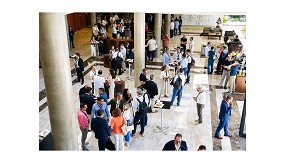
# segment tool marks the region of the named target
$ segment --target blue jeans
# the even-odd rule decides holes
[[[127,135],[124,136],[124,137],[126,141],[126,142],[130,142],[130,130],[127,134]],[[127,124],[128,126],[131,125],[131,121],[129,120],[127,120]]]
[[[183,87],[182,85],[180,89],[177,89],[173,88],[173,90],[171,102],[171,106],[172,106],[174,101],[175,101],[175,97],[178,96],[177,101],[177,105],[180,106],[180,104],[182,96]]]
[[[136,132],[137,124],[140,119],[141,130],[140,133],[143,134],[144,132],[145,122],[147,114],[144,114],[144,115],[138,112],[135,113],[134,122],[134,131],[133,129],[132,134],[135,134]]]
[[[184,69],[183,67],[184,75],[187,76],[188,67],[185,67]]]
[[[213,72],[214,67],[213,69],[214,66],[214,60],[212,60],[208,59],[208,64],[207,71],[208,69],[208,74],[212,74]]]
[[[225,135],[229,135],[228,126],[228,120],[224,121],[220,121],[216,131],[215,133],[215,137],[218,137],[220,133],[220,132],[224,127],[224,133]]]

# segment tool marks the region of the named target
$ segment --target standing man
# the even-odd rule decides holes
[[[173,56],[174,60],[175,63],[176,61],[175,70],[175,74],[177,71],[177,67],[178,63],[180,63],[182,59],[182,54],[180,50],[180,49],[179,45],[176,49],[176,51],[175,51]]]
[[[171,20],[170,27],[170,38],[172,38],[174,34],[174,22],[175,21]]]
[[[192,65],[192,55],[190,53],[190,49],[187,49],[186,52],[186,54],[188,62],[187,67],[188,69],[186,74],[187,76],[185,84],[186,83],[190,83],[190,72]]]
[[[228,82],[229,84],[229,89],[228,93],[234,94],[235,92],[235,82],[238,69],[238,66],[239,64],[236,60],[235,63],[231,65],[229,66],[231,66],[230,77]]]
[[[171,105],[172,107],[175,100],[175,97],[178,96],[177,101],[177,106],[180,106],[181,99],[182,97],[183,87],[185,83],[185,75],[183,74],[183,70],[184,69],[180,68],[179,73],[175,76],[173,81],[174,81],[172,96],[171,101]],[[175,85],[178,84],[180,85]]]
[[[210,51],[208,53],[208,64],[207,71],[208,69],[208,74],[212,74],[214,69],[215,54],[214,47],[215,46],[212,46]]]
[[[230,95],[229,94],[226,98],[226,100],[222,100],[220,108],[219,116],[219,120],[220,120],[219,124],[215,133],[215,138],[222,139],[222,137],[220,136],[220,132],[223,128],[224,130],[224,136],[232,137],[231,133],[230,135],[228,129],[228,124],[229,118],[231,114],[231,110],[233,109],[232,107],[233,97]]]
[[[141,73],[139,78],[141,86],[142,84],[143,86],[148,79],[146,77],[147,72],[147,68],[145,68],[141,71],[143,72]]]
[[[75,48],[74,45],[74,33],[75,35],[74,31],[70,25],[69,27],[69,35],[70,43],[70,47]]]
[[[163,44],[163,51],[167,51],[166,50],[169,46],[169,41],[170,39],[168,34],[163,34],[162,38]]]
[[[147,80],[145,83],[145,88],[147,92],[145,93],[149,94],[150,101],[151,113],[155,113],[158,111],[154,109],[155,97],[156,96],[158,95],[158,89],[157,85],[154,81],[154,76],[152,73],[150,76],[150,80]]]
[[[174,36],[178,35],[179,23],[179,21],[177,17],[176,18],[174,22]]]
[[[123,60],[121,65],[122,67],[122,72],[124,73],[125,70],[126,72],[126,57],[127,51],[124,45],[125,44],[121,44],[120,46],[120,50]]]
[[[154,53],[156,49],[157,43],[155,39],[151,36],[150,35],[150,40],[148,40],[147,45],[144,46],[147,47],[148,47],[148,61],[153,61],[154,55]]]
[[[110,130],[110,125],[109,127],[108,122],[102,117],[104,116],[102,108],[97,111],[97,116],[96,118],[92,118],[91,124],[91,128],[94,132],[95,134],[95,138],[99,140],[98,141],[99,151],[105,151],[105,147],[107,140],[111,135]]]
[[[172,140],[166,143],[162,150],[163,151],[187,151],[188,149],[187,144],[186,142],[182,140],[182,135],[178,133],[178,134],[175,135],[174,140]]]
[[[97,100],[97,102],[92,106],[91,119],[96,118],[97,115],[97,111],[101,109],[102,111],[103,109],[104,119],[106,119],[108,122],[110,119],[110,114],[109,110],[107,106],[107,104],[102,97],[98,97]]]
[[[205,48],[205,59],[204,68],[206,69],[208,65],[208,56],[209,52],[211,49],[211,45],[210,40],[207,44],[207,46]]]
[[[107,105],[111,105],[110,111],[111,115],[115,109],[118,108],[122,111],[123,109],[123,104],[126,102],[124,98],[122,98],[122,93],[118,92],[120,93],[117,93],[116,98],[111,99],[107,104]]]
[[[78,79],[77,82],[80,82],[80,79],[82,79],[81,85],[83,85],[84,81],[84,78],[83,73],[84,69],[83,60],[82,61],[81,55],[80,53],[76,53],[77,58],[76,67],[76,71]]]
[[[163,66],[168,65],[169,65],[171,61],[170,54],[170,48],[168,47],[164,53],[163,56]]]
[[[188,58],[187,58],[185,53],[182,54],[182,59],[180,63],[182,69],[183,69],[185,77],[187,75],[188,67]]]
[[[94,79],[95,89],[95,93],[98,93],[99,88],[104,88],[104,84],[106,80],[104,79],[106,78],[102,77],[102,70],[99,70],[97,75],[95,75],[95,81]]]
[[[87,151],[88,151],[87,147],[85,146],[89,144],[90,143],[85,143],[86,139],[87,139],[88,129],[89,122],[88,117],[86,112],[87,106],[86,104],[82,103],[80,105],[80,112],[79,110],[77,114],[78,116],[78,120],[80,129],[82,134],[81,138],[81,142],[82,150]]]
[[[94,86],[95,76],[97,75],[96,66],[94,65],[93,64],[92,69],[89,74],[90,78],[91,78],[92,90],[92,95],[95,95],[97,93],[94,93]]]
[[[197,108],[198,120],[196,120],[194,121],[198,123],[196,124],[201,124],[202,122],[202,111],[204,107],[206,100],[206,94],[204,90],[203,90],[201,86],[197,86],[196,89],[198,93],[199,94],[195,97],[193,97],[194,101],[198,102],[197,103]]]
[[[231,61],[231,56],[230,53],[227,57],[227,59],[223,62],[223,66],[224,70],[223,68],[222,78],[219,84],[220,87],[223,87],[223,83],[225,78],[226,78],[224,86],[224,90],[225,89],[227,88],[227,84],[230,76],[231,64],[233,64],[232,59]]]
[[[179,35],[181,35],[181,31],[182,23],[182,19],[180,15],[179,20]]]
[[[181,51],[182,49],[184,54],[186,52],[186,48],[187,40],[186,35],[184,34],[180,41],[181,43]]]
[[[189,47],[191,55],[193,55],[194,48],[194,44],[193,37],[190,37],[190,40]]]

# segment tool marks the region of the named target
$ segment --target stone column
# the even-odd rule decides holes
[[[168,34],[170,38],[170,26],[171,18],[171,14],[166,14],[165,17],[165,25],[164,23],[165,28],[164,29],[166,34]]]
[[[79,150],[78,137],[77,131],[78,123],[76,114],[74,109],[74,105],[72,83],[70,69],[70,65],[68,53],[68,47],[67,42],[65,18],[63,13],[39,13],[39,33],[40,55],[45,84],[50,120],[53,143],[54,150]]]
[[[140,13],[134,13],[134,63],[135,67],[134,72],[134,78],[135,80],[134,87],[138,87],[140,85],[139,76],[143,68],[145,68],[145,13],[138,12]]]
[[[96,22],[97,17],[96,19],[96,13],[91,13],[91,26],[93,27]]]
[[[154,33],[158,47],[155,52],[155,57],[158,58],[160,57],[161,41],[161,32],[162,18],[162,14],[160,13],[156,13],[154,19],[155,17],[154,32]]]

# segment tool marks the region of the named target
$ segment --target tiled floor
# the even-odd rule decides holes
[[[195,47],[194,57],[196,61],[196,67],[191,68],[191,83],[185,85],[183,89],[183,96],[180,107],[174,106],[169,110],[163,110],[163,126],[170,127],[164,131],[168,134],[166,136],[158,130],[157,126],[160,126],[161,122],[161,110],[157,113],[148,114],[148,124],[145,129],[145,137],[138,136],[131,139],[130,147],[125,147],[125,150],[131,150],[135,151],[142,150],[161,150],[166,142],[172,139],[176,133],[181,133],[188,146],[189,150],[193,151],[197,150],[198,146],[202,144],[206,146],[209,151],[213,150],[212,128],[211,121],[211,110],[210,103],[214,103],[210,96],[209,85],[217,85],[222,77],[219,75],[211,75],[205,74],[204,63],[205,58],[200,58],[201,44],[205,44],[209,41],[207,36],[200,36],[196,34],[186,34],[188,40],[190,36],[194,37]],[[76,32],[75,41],[75,48],[71,50],[71,53],[80,52],[82,55],[83,60],[89,59],[90,55],[89,36],[91,28],[86,28]],[[202,125],[195,125],[194,121],[197,117],[196,105],[194,101],[191,97],[196,96],[195,85],[201,84],[205,89],[207,96],[206,104],[203,113],[204,120]],[[50,129],[50,125],[48,107],[39,112],[39,131],[46,129]],[[79,105],[78,92],[81,87],[80,83],[76,83],[73,85],[74,105],[76,113],[79,109]],[[89,132],[87,141],[90,142],[88,146],[89,150],[98,150],[97,139],[94,138],[94,133]],[[130,88],[133,96],[135,95],[134,81],[127,80],[128,73],[126,72],[118,77],[126,81],[126,88]],[[148,74],[154,74],[156,83],[160,89],[160,70],[149,70]],[[232,150],[230,141],[227,137],[222,140],[222,150]],[[179,44],[181,36],[174,36],[170,42],[170,47],[173,49]],[[44,88],[44,82],[41,69],[39,69],[39,92]],[[216,90],[216,103],[219,104],[221,100],[223,90]],[[99,65],[97,67],[103,70],[103,77],[107,76],[108,69]],[[215,39],[210,39],[213,45],[217,45],[223,40]],[[78,144],[80,145],[81,132],[78,128]],[[85,76],[86,83],[90,83],[88,76]],[[161,57],[157,58],[154,60],[161,63]],[[74,69],[73,62],[71,58],[71,69]],[[90,68],[95,62],[89,64],[86,68]],[[238,101],[239,106],[244,102]],[[137,133],[140,131],[140,127],[138,127]],[[114,136],[110,137],[114,142]],[[245,150],[245,147],[241,147],[241,150]],[[239,113],[241,113],[240,106],[239,108]],[[151,66],[155,68],[160,66]],[[164,99],[170,101],[170,98]],[[188,28],[190,33],[191,29],[192,28]],[[40,104],[44,103],[43,99]],[[217,105],[217,109],[219,109],[219,105]],[[72,79],[76,78],[75,75]]]

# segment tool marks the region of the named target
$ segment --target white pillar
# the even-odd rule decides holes
[[[39,19],[40,55],[42,68],[43,72],[48,105],[50,120],[53,143],[54,150],[79,150],[78,146],[78,138],[77,131],[78,123],[74,109],[72,82],[70,70],[70,63],[68,53],[67,36],[66,29],[65,18],[63,13],[39,13]]]
[[[170,26],[171,18],[171,14],[166,14],[165,17],[165,25],[164,23],[165,28],[164,28],[166,35],[167,33],[170,37]]]
[[[162,14],[160,13],[156,13],[154,19],[155,17],[154,32],[154,33],[158,47],[155,52],[155,57],[158,58],[160,57],[160,54],[161,44],[162,46],[161,41],[161,32],[162,18]]]
[[[140,85],[139,76],[143,68],[145,68],[145,13],[141,13],[141,12],[139,13],[134,13],[134,63],[135,67],[134,72],[134,78],[135,80],[134,87],[138,87]]]
[[[91,13],[91,26],[93,27],[96,22],[97,17],[96,19],[96,13]]]

